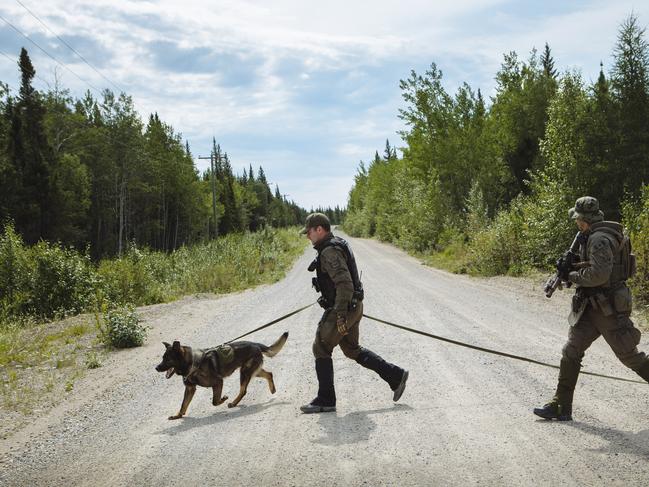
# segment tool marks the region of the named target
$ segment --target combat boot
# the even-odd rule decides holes
[[[535,408],[532,412],[536,415],[548,419],[556,419],[560,421],[568,421],[572,420],[572,406],[575,387],[577,382],[581,366],[579,362],[564,357],[561,360],[557,389],[554,397],[551,401],[540,408]]]
[[[301,411],[306,414],[328,412],[336,412],[336,400],[334,384],[334,379],[333,362],[331,358],[328,358],[317,358],[315,362],[315,367],[319,385],[317,397],[313,399],[310,403],[300,407]]]
[[[648,382],[649,382],[649,360],[647,360],[636,372],[641,378]]]
[[[387,382],[393,392],[393,401],[398,401],[404,391],[408,377],[408,371],[386,361],[376,354],[371,351],[363,348],[356,359],[360,365],[377,373],[383,380]]]

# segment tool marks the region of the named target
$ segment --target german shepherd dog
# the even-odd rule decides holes
[[[269,346],[260,343],[244,341],[234,342],[224,346],[207,349],[193,349],[192,347],[180,345],[179,341],[174,341],[172,345],[162,342],[166,348],[161,363],[154,368],[160,372],[166,372],[166,378],[170,378],[174,373],[182,376],[185,387],[184,396],[179,412],[169,417],[170,421],[184,416],[196,390],[197,385],[204,387],[212,387],[213,391],[212,405],[217,406],[228,400],[227,396],[221,397],[224,377],[230,376],[236,369],[240,368],[240,388],[238,396],[228,404],[229,408],[235,407],[247,392],[247,387],[253,377],[258,376],[267,380],[271,395],[276,392],[272,373],[263,369],[263,356],[273,357],[282,349],[288,337],[288,332],[284,332],[276,342]]]

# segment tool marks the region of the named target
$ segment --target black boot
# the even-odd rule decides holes
[[[371,351],[363,348],[356,359],[360,365],[375,372],[385,381],[386,381],[394,393],[393,398],[395,402],[399,400],[405,388],[408,377],[408,371],[386,361]]]
[[[648,382],[649,382],[649,360],[647,360],[636,372],[641,378]]]
[[[572,406],[564,406],[554,399],[552,401],[546,404],[541,408],[534,408],[533,413],[538,416],[548,420],[555,419],[559,421],[572,421]]]
[[[317,397],[308,404],[300,407],[302,412],[308,414],[312,413],[331,412],[336,411],[336,400],[334,384],[334,379],[333,362],[331,358],[317,358],[315,362],[315,367],[319,385],[318,393]]]
[[[548,403],[541,408],[535,408],[533,411],[536,415],[546,419],[556,419],[560,421],[568,421],[572,420],[572,407],[574,392],[581,366],[579,362],[562,358],[560,364],[560,369],[557,388],[554,398]]]

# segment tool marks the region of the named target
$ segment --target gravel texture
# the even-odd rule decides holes
[[[274,359],[266,359],[266,368],[274,373],[278,393],[271,395],[264,380],[255,379],[238,408],[212,407],[210,389],[198,390],[185,418],[170,422],[166,417],[176,412],[184,394],[180,377],[167,380],[153,369],[163,352],[162,340],[204,347],[217,345],[316,299],[306,268],[315,253],[309,248],[282,282],[223,297],[189,297],[173,303],[139,309],[151,329],[145,346],[112,354],[101,368],[89,371],[66,400],[0,444],[0,484],[4,486],[64,486],[203,485],[323,486],[490,485],[606,485],[643,486],[649,483],[649,433],[646,408],[649,387],[582,375],[576,390],[574,422],[560,423],[536,419],[530,411],[552,396],[558,371],[481,353],[400,331],[366,319],[361,324],[361,344],[411,372],[403,399],[394,405],[390,389],[376,375],[334,351],[338,412],[303,416],[298,407],[312,398],[317,390],[310,345],[321,310],[315,306],[249,338],[269,345],[285,330],[291,332],[286,346]],[[443,336],[556,364],[567,333],[568,292],[559,292],[550,301],[543,296],[540,283],[505,278],[475,279],[428,268],[396,248],[370,240],[351,239],[366,290],[365,313]],[[618,362],[601,338],[594,344],[584,360],[584,369],[631,378],[637,377]],[[238,389],[238,374],[226,379],[224,393],[232,397]],[[649,351],[645,335],[640,346]]]

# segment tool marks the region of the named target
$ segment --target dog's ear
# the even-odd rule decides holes
[[[180,349],[180,342],[178,341],[174,341],[173,344],[173,350],[179,351]]]
[[[166,349],[170,348],[171,346],[170,344],[166,342],[162,342]]]

